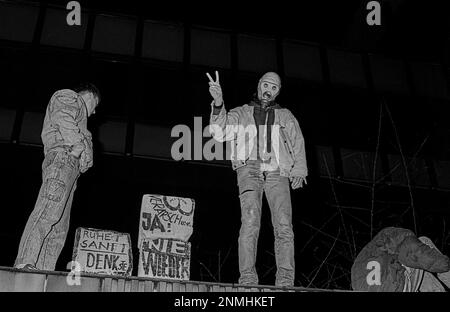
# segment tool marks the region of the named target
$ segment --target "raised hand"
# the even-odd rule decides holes
[[[220,85],[218,71],[215,71],[216,80],[214,81],[212,77],[211,77],[209,73],[205,73],[209,79],[209,91],[214,100],[215,107],[216,106],[221,106],[223,102],[222,90]]]

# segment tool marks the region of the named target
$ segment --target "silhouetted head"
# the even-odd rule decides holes
[[[99,105],[101,98],[100,92],[98,88],[93,84],[88,82],[83,82],[74,88],[74,91],[78,93],[82,98],[85,102],[88,114],[88,116],[95,114],[95,110],[98,105]]]

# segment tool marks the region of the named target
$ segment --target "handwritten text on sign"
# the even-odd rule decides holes
[[[138,277],[148,277],[166,279],[189,280],[190,276],[190,243],[179,240],[158,238],[156,239],[143,240],[140,250],[139,267]]]
[[[187,242],[193,231],[193,219],[195,204],[194,199],[157,195],[144,195],[142,202],[140,222],[139,241],[139,246],[143,239],[164,238],[180,239]]]
[[[73,254],[73,261],[77,261],[80,265],[81,272],[104,274],[124,276],[130,276],[132,271],[132,261],[131,242],[129,234],[102,230],[83,228],[77,228],[75,243]]]

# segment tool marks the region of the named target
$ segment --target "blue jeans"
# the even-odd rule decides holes
[[[240,284],[258,284],[258,277],[255,268],[255,264],[257,252],[257,245],[260,227],[262,206],[262,196],[264,191],[270,207],[275,240],[275,244],[274,248],[277,268],[275,285],[280,286],[293,286],[295,274],[294,249],[294,236],[292,226],[292,210],[290,194],[289,181],[287,177],[280,176],[279,170],[273,171],[260,171],[260,162],[252,161],[245,166],[237,169],[237,177],[239,189],[241,209],[241,225],[238,250],[239,256]]]
[[[42,165],[42,178],[43,182],[34,209],[29,218],[22,235],[16,260],[14,265],[25,264],[31,264],[42,270],[54,270],[58,258],[66,240],[69,224],[71,206],[73,199],[73,195],[76,188],[76,181],[79,176],[79,160],[73,156],[69,155],[68,151],[60,149],[48,152]]]

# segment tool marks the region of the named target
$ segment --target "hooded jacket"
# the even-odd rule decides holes
[[[46,111],[41,137],[44,147],[45,156],[51,150],[57,148],[64,148],[81,156],[84,152],[91,160],[93,151],[92,142],[92,136],[87,127],[87,120],[88,114],[86,105],[81,96],[74,91],[67,89],[56,91],[51,98]],[[82,168],[83,172],[89,168]],[[92,161],[88,166],[92,166]]]
[[[271,141],[271,148],[278,164],[281,176],[290,177],[299,176],[306,177],[308,174],[304,138],[298,122],[294,116],[288,109],[277,106],[274,110],[274,117],[272,131],[268,131],[266,122],[261,132],[259,144],[266,144]],[[255,125],[254,112],[255,106],[247,104],[231,109],[228,113],[223,104],[218,114],[214,114],[214,100],[211,104],[212,109],[210,117],[209,131],[214,138],[219,142],[232,141],[231,162],[234,170],[246,165],[248,160],[252,160],[252,156],[257,154],[252,150],[257,148],[258,130]],[[268,132],[272,139],[267,140]]]
[[[361,291],[380,292],[402,292],[405,285],[405,273],[406,267],[425,270],[429,272],[438,273],[446,272],[450,270],[450,261],[448,257],[442,254],[436,249],[430,247],[420,241],[412,231],[402,228],[388,227],[379,232],[361,251],[358,255],[351,269],[351,278],[353,290]],[[375,278],[378,273],[379,279]]]

